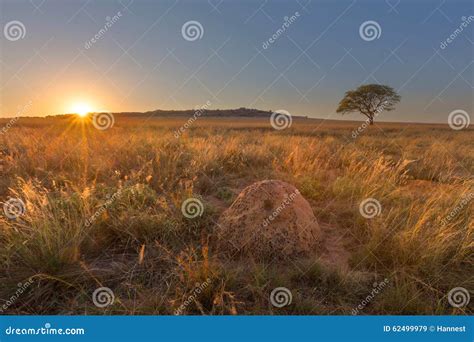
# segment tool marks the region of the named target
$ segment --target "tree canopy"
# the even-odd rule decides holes
[[[354,112],[358,112],[368,117],[370,124],[373,124],[374,117],[384,111],[390,111],[395,109],[395,104],[399,102],[401,98],[399,94],[392,88],[386,85],[372,84],[358,86],[358,89],[347,91],[345,94],[344,98],[341,100],[337,109],[337,113],[346,114]]]

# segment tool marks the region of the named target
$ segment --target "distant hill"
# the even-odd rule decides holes
[[[157,110],[145,112],[126,112],[118,113],[118,115],[123,116],[138,117],[136,116],[159,117],[191,117],[195,115],[203,117],[242,117],[249,118],[253,117],[258,118],[267,118],[271,116],[273,112],[271,111],[265,111],[257,109],[242,108],[235,109],[204,109],[200,108],[193,110]],[[295,116],[298,118],[307,118],[302,116]]]
[[[209,109],[201,108],[185,110],[158,110],[143,112],[126,112],[112,113],[119,117],[158,117],[191,117],[195,115],[202,117],[223,117],[221,118],[230,117],[255,118],[269,118],[273,113],[271,110],[267,111],[256,109],[251,109],[242,107],[237,109]],[[307,116],[296,116],[292,115],[293,118],[307,118]],[[60,116],[65,118],[74,114],[63,114]],[[52,115],[56,117],[60,115]]]

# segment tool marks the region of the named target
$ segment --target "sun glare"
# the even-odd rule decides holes
[[[72,112],[80,116],[80,117],[84,117],[93,110],[91,108],[88,104],[84,103],[78,103],[72,106]]]

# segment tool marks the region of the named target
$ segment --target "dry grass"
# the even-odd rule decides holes
[[[276,131],[264,120],[200,119],[178,140],[172,134],[185,121],[176,119],[133,120],[117,118],[115,127],[100,132],[87,123],[65,119],[22,119],[0,137],[0,202],[10,197],[21,198],[26,204],[26,213],[15,221],[0,215],[0,309],[17,290],[17,284],[33,276],[33,283],[4,312],[14,314],[171,314],[195,292],[196,283],[210,282],[184,309],[184,314],[348,314],[371,292],[374,281],[389,280],[389,284],[363,309],[362,314],[464,314],[473,312],[473,305],[457,310],[448,304],[446,294],[453,287],[474,288],[473,265],[474,200],[462,206],[450,220],[445,220],[462,200],[474,193],[474,131],[453,131],[441,125],[423,125],[383,124],[372,127],[353,140],[351,133],[360,123],[352,122],[295,121],[290,129]],[[318,220],[338,242],[334,257],[261,263],[222,257],[216,251],[212,234],[219,215],[245,186],[262,179],[280,179],[295,185],[309,201]],[[204,215],[189,220],[181,214],[181,202],[190,197],[199,197],[205,204]],[[279,310],[269,303],[270,292],[277,286],[287,287],[293,294],[293,303]],[[92,292],[101,285],[111,288],[116,296],[114,304],[105,308],[97,308],[91,301]],[[365,218],[359,214],[359,203],[370,196],[382,204],[382,214],[372,219]],[[86,220],[95,215],[96,219],[89,225]],[[346,253],[347,264],[338,255]]]

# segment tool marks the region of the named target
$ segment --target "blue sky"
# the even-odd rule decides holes
[[[28,104],[22,115],[45,115],[69,112],[75,103],[88,103],[91,108],[114,111],[144,111],[156,109],[186,109],[199,107],[210,101],[212,108],[249,107],[274,110],[283,109],[294,115],[305,115],[317,118],[364,120],[362,116],[355,114],[345,117],[334,112],[345,91],[366,83],[388,84],[400,92],[402,100],[395,111],[381,114],[380,121],[446,122],[450,111],[463,109],[472,115],[474,80],[474,17],[474,2],[467,0],[437,1],[419,0],[339,1],[258,1],[190,1],[112,0],[108,1],[0,0],[2,34],[0,61],[0,117],[14,116]],[[183,38],[182,26],[189,21],[198,21],[202,28],[202,37],[192,41]],[[24,27],[24,38],[9,41],[4,29],[11,21],[20,21]],[[359,28],[367,21],[376,22],[380,28],[378,38],[362,37]],[[120,16],[104,34],[86,50],[85,43],[91,40],[118,11]],[[467,24],[446,47],[439,45],[462,26],[463,21]],[[288,17],[294,19],[283,32],[277,33]],[[261,45],[275,34],[277,38],[266,49]]]

